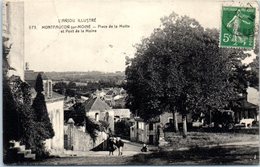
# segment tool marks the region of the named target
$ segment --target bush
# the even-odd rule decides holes
[[[126,138],[130,138],[130,130],[131,124],[129,120],[120,120],[122,121],[115,122],[115,133],[118,137],[119,136]]]

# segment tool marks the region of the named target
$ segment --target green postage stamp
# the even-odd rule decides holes
[[[220,43],[220,47],[227,47],[252,49],[254,46],[255,21],[255,19],[256,12],[255,8],[240,7],[235,7],[225,6],[223,7],[222,8],[222,22],[221,26]]]

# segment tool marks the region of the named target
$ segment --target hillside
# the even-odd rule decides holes
[[[123,81],[125,77],[125,73],[120,71],[113,73],[108,73],[96,71],[90,71],[88,72],[45,72],[45,73],[48,77],[54,81],[65,81],[84,82],[96,82],[102,80],[109,81],[107,80],[114,81]]]

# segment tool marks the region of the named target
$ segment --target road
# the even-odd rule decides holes
[[[67,152],[64,157],[47,159],[42,161],[28,162],[19,163],[13,165],[192,165],[207,165],[211,164],[214,165],[227,164],[231,165],[235,164],[239,165],[244,164],[248,165],[251,164],[259,164],[259,143],[255,142],[241,142],[226,144],[201,147],[191,149],[187,149],[171,151],[141,153],[140,150],[142,146],[141,144],[125,141],[125,147],[123,151],[123,156],[117,156],[117,150],[115,151],[113,156],[109,156],[107,151],[103,151],[73,152]],[[154,149],[157,147],[149,147],[149,149]]]
[[[69,157],[73,156],[82,157],[93,157],[108,156],[109,154],[109,152],[107,151],[89,151],[85,152],[79,151],[65,151],[65,153],[60,157]],[[132,156],[141,152],[142,144],[128,141],[129,140],[123,140],[124,144],[123,151],[123,156]],[[155,146],[149,146],[148,149],[153,150],[157,149],[157,147]],[[115,150],[113,156],[118,156],[118,150]]]

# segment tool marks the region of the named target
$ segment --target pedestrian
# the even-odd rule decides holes
[[[113,137],[110,137],[108,140],[108,147],[109,155],[113,155],[113,153],[116,149],[115,142]]]
[[[141,152],[147,152],[148,149],[146,144],[143,144],[143,147],[141,148]]]
[[[124,146],[124,142],[118,137],[117,136],[116,144],[118,148],[118,156],[122,155],[124,153],[122,151]]]

